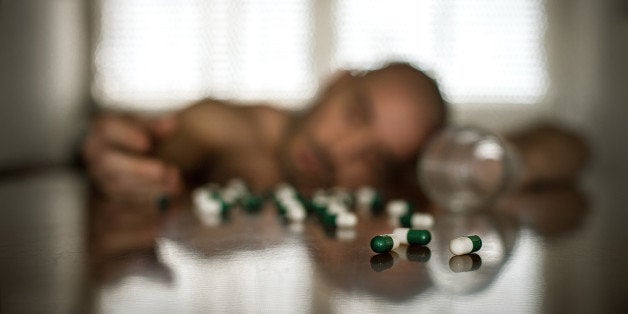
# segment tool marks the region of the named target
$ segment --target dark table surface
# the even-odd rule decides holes
[[[313,218],[300,225],[284,224],[271,205],[252,215],[236,208],[226,221],[202,223],[185,203],[177,204],[164,214],[150,206],[125,206],[91,198],[86,178],[75,170],[59,168],[38,173],[0,179],[0,201],[3,207],[0,225],[1,313],[26,312],[182,313],[191,312],[446,312],[576,312],[591,313],[628,311],[628,213],[624,181],[592,173],[586,175],[580,187],[559,187],[514,195],[493,210],[463,216],[439,212],[432,230],[433,240],[427,247],[403,247],[393,254],[377,255],[370,250],[369,239],[377,234],[390,232],[393,228],[386,218],[361,214],[355,230],[326,230]],[[480,234],[485,244],[473,260],[454,260],[447,249],[450,238],[471,233]],[[460,272],[454,265],[474,265],[477,270]]]

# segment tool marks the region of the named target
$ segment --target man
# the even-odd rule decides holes
[[[381,186],[400,181],[398,176],[407,177],[421,149],[431,135],[445,125],[446,108],[436,83],[422,72],[405,63],[392,63],[380,69],[360,75],[348,72],[339,73],[304,114],[280,110],[265,105],[241,106],[210,100],[202,101],[170,117],[145,122],[128,117],[106,115],[96,119],[84,145],[84,155],[90,173],[101,190],[111,197],[130,200],[144,200],[153,199],[162,194],[176,196],[182,191],[183,181],[194,184],[210,181],[223,182],[233,177],[244,178],[256,191],[266,190],[283,181],[291,182],[307,193],[319,187],[341,186],[353,188],[363,184]]]
[[[243,178],[254,190],[264,191],[283,181],[291,182],[307,194],[320,187],[341,186],[351,188],[366,184],[378,187],[407,186],[416,180],[415,165],[420,152],[432,134],[445,126],[447,110],[436,83],[421,71],[405,63],[392,63],[382,68],[362,74],[341,72],[330,82],[305,113],[288,112],[265,105],[243,106],[212,100],[202,101],[171,116],[145,121],[135,118],[105,114],[94,121],[83,150],[89,173],[102,191],[111,198],[135,201],[150,201],[164,195],[175,197],[180,195],[186,185],[191,186],[209,181],[224,182],[233,177]],[[544,126],[517,134],[510,139],[520,152],[523,163],[525,184],[572,181],[586,162],[587,151],[583,141],[577,136],[551,126]]]

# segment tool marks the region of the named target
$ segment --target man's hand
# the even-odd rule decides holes
[[[148,121],[112,114],[106,114],[96,118],[92,123],[82,149],[83,157],[86,162],[88,172],[100,190],[107,196],[117,200],[136,202],[154,201],[160,196],[166,195],[172,197],[178,196],[182,190],[182,181],[179,169],[156,158],[152,152],[154,143],[172,134],[177,127],[175,117],[170,116]]]

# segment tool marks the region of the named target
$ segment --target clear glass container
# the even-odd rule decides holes
[[[519,176],[519,162],[515,151],[500,137],[486,130],[476,127],[451,127],[442,131],[431,140],[419,161],[418,170],[418,175],[421,186],[431,200],[437,204],[453,212],[473,211],[488,206],[501,194],[516,184]]]

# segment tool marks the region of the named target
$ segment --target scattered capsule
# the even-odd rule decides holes
[[[476,254],[472,253],[473,254],[457,255],[453,256],[449,261],[449,266],[452,271],[457,273],[460,272],[467,272],[476,270],[480,268],[482,264],[482,260],[480,256]]]
[[[387,203],[386,210],[389,216],[394,217],[400,217],[407,214],[407,213],[411,212],[411,207],[409,203],[403,200],[397,199],[393,200],[392,200]]]
[[[331,197],[332,199],[340,202],[346,206],[351,206],[352,202],[353,204],[353,199],[351,194],[347,189],[339,187],[336,187],[332,189],[331,193]]]
[[[364,186],[360,188],[355,192],[356,205],[359,209],[364,210],[377,210],[381,208],[382,204],[382,198],[381,194],[377,192],[374,188],[368,186]]]
[[[382,235],[377,235],[371,239],[370,244],[372,250],[377,253],[382,253],[389,252],[394,249],[398,248],[400,243],[399,240],[395,234],[384,234]]]
[[[192,193],[193,202],[196,208],[202,212],[208,214],[212,214],[216,215],[220,214],[224,214],[228,211],[229,207],[225,202],[218,197],[212,194],[204,189],[197,189]]]
[[[413,229],[405,228],[396,228],[393,232],[394,235],[396,235],[401,244],[410,245],[427,245],[431,240],[431,233],[426,230]]]
[[[295,189],[290,185],[286,183],[280,183],[275,190],[274,195],[276,200],[285,200],[291,198],[297,198],[297,193]]]
[[[452,240],[449,247],[451,252],[455,255],[461,255],[470,253],[478,251],[482,246],[482,242],[479,236],[475,235],[466,236],[457,238]]]
[[[349,210],[347,206],[343,203],[337,200],[331,200],[328,204],[326,209],[327,213],[332,214],[337,214],[345,212],[349,212]]]
[[[342,213],[334,214],[326,213],[322,215],[323,223],[328,226],[334,227],[347,228],[354,227],[357,223],[357,218],[354,213],[348,212],[340,212]]]
[[[307,213],[303,205],[296,199],[290,198],[286,198],[285,200],[281,200],[277,201],[277,207],[279,214],[283,216],[289,220],[293,222],[300,222],[304,220],[307,215]]]
[[[248,194],[242,198],[242,204],[245,210],[250,211],[248,212],[255,211],[256,211],[260,209],[264,203],[264,199],[262,196],[258,195],[250,194]]]
[[[427,213],[422,213],[416,212],[414,213],[409,213],[399,217],[399,221],[400,225],[407,228],[424,229],[431,228],[434,224],[434,219],[432,215]]]

